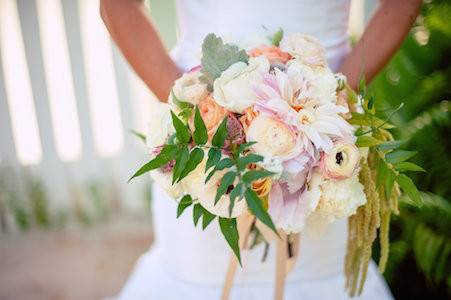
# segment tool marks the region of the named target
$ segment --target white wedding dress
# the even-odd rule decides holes
[[[350,0],[178,0],[176,4],[179,30],[179,40],[171,55],[182,70],[187,70],[199,64],[200,58],[200,46],[205,35],[211,32],[215,32],[226,40],[237,41],[243,44],[254,42],[281,28],[287,33],[294,32],[301,32],[313,35],[326,47],[329,63],[332,69],[337,69],[344,56],[349,50],[347,30]],[[150,250],[140,258],[131,276],[118,297],[122,300],[156,299],[161,300],[188,299],[205,300],[219,299],[230,256],[230,250],[220,232],[217,222],[213,222],[205,231],[194,227],[191,209],[186,210],[180,218],[176,219],[177,204],[154,184],[152,201],[155,241]],[[285,299],[348,299],[344,289],[343,265],[347,238],[346,219],[332,224],[320,237],[307,231],[301,234],[300,256],[294,270],[288,275],[285,291]],[[271,247],[266,261],[262,263],[263,244],[250,251],[243,252],[243,268],[237,271],[231,299],[272,299],[275,267],[275,246]],[[372,263],[361,299],[391,299],[392,297],[384,281]]]

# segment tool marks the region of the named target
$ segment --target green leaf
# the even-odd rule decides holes
[[[422,199],[418,190],[412,180],[407,176],[403,174],[401,174],[396,177],[396,181],[403,190],[408,196],[417,206],[421,207],[422,205]]]
[[[179,179],[178,177],[178,181],[180,181],[184,178],[192,171],[198,166],[203,159],[204,155],[204,151],[202,149],[198,148],[194,148],[191,152],[185,167],[181,173]]]
[[[426,172],[426,170],[419,166],[413,163],[409,162],[401,162],[394,165],[395,169],[400,172],[410,171],[419,172]]]
[[[143,142],[146,143],[146,136],[143,134],[135,130],[131,129],[129,129],[129,132],[136,136],[138,138]]]
[[[352,112],[352,118],[348,120],[349,123],[353,125],[365,126],[369,126],[380,127],[384,129],[390,129],[395,127],[391,124],[383,120],[372,115],[369,116],[364,114]]]
[[[160,153],[153,159],[141,167],[128,181],[129,182],[134,178],[146,173],[152,170],[159,168],[163,166],[173,159],[175,159],[175,157],[177,153],[177,147],[174,145],[165,145]]]
[[[236,198],[240,198],[238,199],[239,201],[242,196],[242,193],[244,184],[242,183],[238,183],[232,190],[229,195],[230,199],[229,212],[229,216],[231,216]]]
[[[385,157],[388,163],[394,164],[405,161],[416,155],[417,152],[416,151],[396,150],[386,154]]]
[[[256,163],[264,160],[263,156],[252,153],[251,153],[247,155],[239,158],[237,160],[237,167],[239,171],[244,170],[247,165],[251,163]]]
[[[183,101],[178,98],[175,94],[174,91],[171,91],[172,97],[172,102],[178,107],[182,110],[187,109],[191,109],[195,106],[194,105],[188,102]]]
[[[362,76],[359,81],[358,88],[358,90],[359,94],[363,96],[363,98],[366,94],[366,85],[365,78]]]
[[[227,117],[225,117],[217,129],[212,139],[212,145],[217,147],[220,148],[224,145],[225,139],[226,139],[228,134],[227,129]]]
[[[404,142],[405,141],[397,140],[393,140],[395,141],[390,141],[382,143],[377,146],[377,149],[380,151],[387,151],[395,149],[401,146]]]
[[[188,146],[184,145],[177,155],[176,160],[173,171],[172,184],[174,184],[180,176],[185,167],[189,157],[189,151]]]
[[[217,189],[217,192],[215,198],[215,205],[219,200],[227,191],[230,185],[231,186],[232,185],[234,181],[236,176],[236,172],[234,171],[230,171],[226,173],[221,180],[220,184]]]
[[[186,125],[171,111],[172,122],[174,127],[176,131],[176,135],[179,142],[185,144],[189,142],[191,137],[190,131]]]
[[[271,44],[277,47],[278,47],[280,43],[283,38],[284,34],[284,32],[282,28],[280,28],[280,29],[271,36],[270,35],[270,40]]]
[[[368,105],[367,103],[368,109],[368,110],[372,110],[372,109],[374,105],[375,100],[373,96],[372,95],[368,101]]]
[[[384,142],[371,136],[360,136],[357,138],[356,145],[358,147],[372,147],[380,144]]]
[[[195,226],[197,226],[197,224],[201,216],[203,215],[203,210],[205,209],[201,206],[202,205],[198,203],[193,206],[193,221]]]
[[[249,57],[245,50],[240,50],[237,46],[230,44],[224,44],[221,38],[210,32],[205,38],[202,45],[202,54],[201,63],[202,67],[201,71],[207,82],[211,85],[215,79],[221,76],[222,72],[229,68],[232,64],[239,62],[248,63]]]
[[[178,205],[177,210],[177,217],[178,219],[185,210],[187,208],[193,204],[193,201],[190,195],[184,195],[181,199]]]
[[[239,145],[238,150],[238,154],[240,154],[244,152],[245,150],[249,148],[253,145],[257,143],[258,142],[252,141],[250,142],[244,143]]]
[[[390,169],[388,169],[388,171],[386,174],[385,178],[383,179],[384,181],[384,188],[386,199],[390,199],[392,194],[392,192],[396,178],[397,175]]]
[[[239,234],[237,228],[237,223],[235,218],[232,219],[228,218],[223,218],[219,217],[219,224],[221,231],[232,250],[236,256],[241,266],[241,259],[239,245]]]
[[[205,183],[209,181],[216,171],[221,170],[232,167],[234,165],[232,160],[229,158],[224,158],[217,163],[215,167],[208,175],[205,180]]]
[[[391,172],[388,167],[384,160],[380,159],[378,161],[376,182],[376,186],[379,187],[383,185],[385,181],[386,175],[387,177],[387,172]]]
[[[205,184],[206,183],[210,180],[217,170],[215,169],[213,169],[207,176],[205,180]]]
[[[229,158],[225,158],[221,160],[217,163],[217,164],[215,168],[217,170],[222,170],[226,168],[229,168],[233,166],[233,161]]]
[[[202,225],[202,229],[205,230],[210,223],[214,220],[216,216],[208,211],[207,209],[203,208]]]
[[[263,223],[268,226],[271,230],[273,230],[276,235],[278,235],[278,233],[273,222],[271,218],[264,208],[262,200],[260,199],[256,193],[252,189],[248,188],[245,192],[245,196],[246,202],[250,211]]]
[[[217,164],[220,160],[222,155],[220,150],[215,148],[210,148],[209,152],[208,153],[208,159],[206,163],[206,165],[205,172],[206,172],[212,167]]]
[[[254,181],[260,179],[273,175],[275,173],[265,170],[250,170],[245,173],[242,178],[243,182],[250,184]]]
[[[208,139],[207,129],[204,122],[202,118],[198,107],[196,106],[194,121],[195,126],[195,130],[193,134],[193,138],[195,143],[198,145],[202,145],[206,143]]]
[[[182,109],[178,114],[179,117],[186,122],[191,116],[193,112],[193,109],[191,108],[185,108],[187,109]]]

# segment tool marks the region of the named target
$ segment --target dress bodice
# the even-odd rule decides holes
[[[186,70],[199,64],[201,43],[206,34],[213,32],[227,40],[233,41],[245,46],[267,36],[282,27],[286,33],[300,32],[312,35],[318,39],[326,49],[328,61],[332,69],[336,69],[349,49],[347,30],[350,0],[230,0],[226,1],[214,0],[177,0],[178,41],[172,52],[172,57],[181,68]],[[159,188],[154,186],[153,191],[153,212],[155,228],[155,249],[159,254],[161,261],[180,279],[189,282],[217,285],[222,284],[230,256],[230,250],[219,230],[218,224],[214,221],[204,232],[199,228],[194,228],[191,209],[187,210],[179,219],[175,219],[177,203],[169,198]],[[319,238],[308,232],[302,233],[300,255],[299,260],[287,281],[302,278],[323,278],[342,273],[346,244],[346,220],[341,220],[331,225]],[[274,247],[270,250],[266,263],[261,263],[263,248],[257,247],[252,251],[243,253],[244,268],[238,272],[236,283],[245,282],[272,282],[274,271]]]
[[[348,24],[350,0],[229,0],[225,1],[219,0],[177,0],[178,41],[172,52],[174,58],[182,68],[188,69],[198,64],[200,59],[200,46],[204,37],[209,33],[214,32],[226,40],[241,44],[245,46],[266,38],[270,34],[281,28],[287,33],[298,32],[309,34],[317,38],[327,50],[327,54],[332,68],[336,68],[348,47]]]

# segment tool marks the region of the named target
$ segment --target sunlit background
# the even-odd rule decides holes
[[[150,178],[142,178],[131,184],[125,183],[133,169],[146,159],[145,147],[129,132],[130,128],[144,133],[156,99],[129,67],[113,44],[99,16],[98,0],[0,0],[0,299],[97,299],[117,293],[139,254],[145,251],[151,243]],[[410,131],[400,135],[409,139],[437,121],[444,128],[433,137],[441,143],[449,133],[450,65],[451,5],[445,1],[427,1],[423,12],[400,52],[373,84],[373,92],[385,101],[382,105],[394,105],[406,99],[415,98],[413,108],[397,118],[397,124],[407,124]],[[440,297],[450,291],[451,281],[448,261],[451,250],[448,227],[444,227],[444,233],[437,245],[445,264],[441,275],[427,273],[428,262],[416,261],[419,285],[431,287],[431,291]],[[173,0],[153,0],[148,3],[152,17],[168,49],[174,45],[176,38],[176,24]],[[353,39],[358,38],[376,5],[376,0],[353,0],[350,22],[350,33]],[[451,217],[451,210],[446,199],[450,193],[448,171],[442,172],[429,165],[446,183],[438,188],[433,182],[434,174],[417,178],[423,185],[423,191],[435,192],[446,209],[445,218]],[[395,256],[387,275],[392,285],[401,284],[390,278],[411,246],[403,237],[394,247]],[[450,166],[449,147],[445,145],[440,150]],[[448,61],[435,60],[427,55],[446,56]],[[428,218],[423,224],[428,231],[431,222]],[[420,85],[424,90],[414,91]],[[403,228],[403,220],[397,226]]]

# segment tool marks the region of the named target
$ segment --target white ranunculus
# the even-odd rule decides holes
[[[217,171],[206,184],[205,181],[207,175],[205,172],[206,159],[204,159],[190,174],[181,181],[185,192],[191,195],[193,199],[195,199],[206,209],[213,214],[222,217],[229,217],[229,209],[230,199],[228,195],[222,196],[217,204],[214,203],[217,189],[220,181],[227,171],[225,170]],[[237,217],[246,211],[247,206],[244,200],[240,201],[236,201],[232,213],[232,218]]]
[[[148,129],[146,139],[146,143],[148,148],[152,151],[156,147],[160,146],[166,143],[167,139],[174,131],[171,118],[170,111],[170,106],[165,103],[158,103],[156,108],[154,108],[152,117],[148,125]]]
[[[204,99],[208,94],[207,85],[203,83],[199,79],[201,75],[200,71],[195,71],[183,74],[180,78],[175,81],[173,88],[173,92],[178,99],[178,100],[196,105],[198,104],[200,100]]]
[[[154,170],[150,172],[150,175],[154,182],[166,192],[170,198],[177,200],[179,197],[183,195],[183,189],[181,184],[179,183],[172,184],[172,174],[171,172],[165,173],[161,172],[161,170]]]
[[[299,33],[292,33],[284,36],[280,43],[280,50],[287,52],[295,58],[301,61],[302,63],[311,67],[325,67],[327,63],[325,55],[325,49],[321,45],[318,40],[308,35]]]
[[[354,214],[359,206],[366,204],[366,197],[363,186],[359,181],[358,176],[356,175],[344,180],[326,180],[321,185],[322,195],[314,213],[310,218],[317,218],[322,221],[317,223],[323,222],[328,223],[333,222],[334,220],[348,217]]]
[[[256,86],[262,82],[262,74],[269,72],[270,65],[268,59],[263,56],[252,58],[251,57],[248,64],[242,62],[238,62],[232,65],[220,75],[221,76],[214,81],[214,98],[217,103],[230,111],[238,113],[243,113],[245,109],[253,105],[258,99],[253,89]]]

